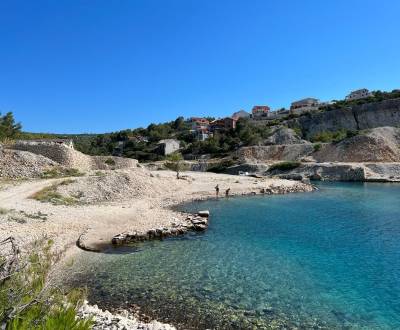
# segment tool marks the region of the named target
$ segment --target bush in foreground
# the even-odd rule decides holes
[[[92,328],[92,320],[78,320],[76,312],[83,302],[84,292],[80,290],[73,290],[67,294],[54,286],[47,281],[52,267],[59,257],[51,252],[52,241],[44,239],[35,242],[30,248],[30,253],[22,258],[13,238],[10,237],[0,243],[0,328],[10,330],[45,330],[64,329],[87,330]]]

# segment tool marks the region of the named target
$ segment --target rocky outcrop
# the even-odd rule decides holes
[[[184,224],[172,224],[170,228],[159,228],[151,229],[146,232],[142,232],[136,231],[118,234],[112,238],[112,244],[117,245],[121,245],[136,242],[158,239],[162,239],[175,236],[179,236],[185,234],[190,231],[194,231],[199,232],[206,230],[208,226],[209,211],[201,211],[196,214],[188,215]]]
[[[281,145],[296,144],[300,144],[309,143],[308,141],[302,140],[300,136],[292,129],[285,127],[277,127],[273,132],[264,142],[265,145]]]
[[[321,145],[321,149],[313,154],[313,158],[317,161],[322,162],[328,162],[332,161],[341,162],[400,162],[400,129],[393,127],[381,127],[359,133],[359,135],[346,139],[338,143],[325,144]]]
[[[240,172],[255,173],[261,173],[265,172],[268,168],[269,167],[265,164],[249,163],[242,163],[244,164],[235,165],[227,168],[224,172],[224,173],[234,175],[239,175]]]
[[[281,178],[300,180],[306,178],[313,180],[336,181],[353,181],[366,182],[370,181],[389,182],[396,182],[400,181],[400,163],[374,163],[369,164],[355,163],[305,163],[295,169],[289,171],[279,172],[276,171],[272,174]],[[271,175],[267,171],[266,175]]]
[[[286,121],[286,124],[291,128],[297,127],[301,129],[304,137],[308,140],[318,133],[326,131],[334,132],[343,129],[356,131],[386,126],[395,126],[400,125],[400,99],[394,99],[371,103],[349,107],[314,113],[309,113],[300,117]]]
[[[314,152],[314,148],[312,144],[291,144],[289,145],[282,145],[260,146],[245,147],[241,148],[237,151],[237,157],[242,160],[274,161],[294,161],[299,160],[310,155]]]

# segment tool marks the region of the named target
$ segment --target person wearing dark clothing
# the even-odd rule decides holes
[[[220,196],[219,195],[219,185],[217,184],[215,188],[216,193],[216,197]]]

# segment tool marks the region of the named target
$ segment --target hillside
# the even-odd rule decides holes
[[[287,126],[291,128],[299,128],[305,138],[310,139],[317,134],[326,131],[334,132],[343,129],[352,131],[356,131],[385,126],[396,126],[400,125],[400,99],[395,99],[391,100],[386,100],[379,102],[370,103],[358,105],[314,113],[310,113],[297,118],[286,121]]]

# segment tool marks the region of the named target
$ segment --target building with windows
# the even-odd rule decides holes
[[[255,119],[262,119],[262,117],[267,117],[270,110],[270,107],[266,105],[257,105],[252,108],[252,118]]]
[[[237,119],[231,117],[228,117],[224,118],[215,120],[210,123],[210,131],[213,132],[220,130],[223,130],[236,129],[236,127]]]
[[[192,124],[191,131],[195,136],[197,140],[202,141],[207,140],[210,136],[210,122],[206,118],[194,117],[193,117],[189,120]]]
[[[372,94],[368,89],[364,88],[362,89],[361,89],[353,91],[348,95],[347,95],[345,99],[348,101],[361,99],[373,96],[373,92]]]
[[[299,114],[312,111],[318,110],[321,104],[319,100],[314,98],[307,98],[300,100],[292,103],[290,109],[290,113],[293,114]]]

